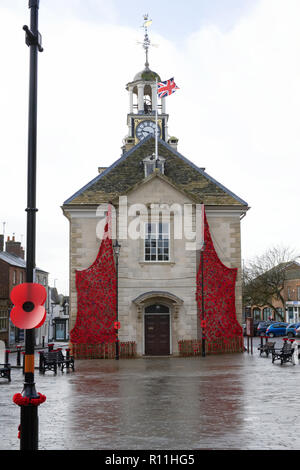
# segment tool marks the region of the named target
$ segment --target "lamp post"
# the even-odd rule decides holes
[[[205,244],[203,244],[201,251],[201,314],[202,322],[201,320],[202,334],[202,357],[206,357],[206,353],[205,346],[206,348],[205,341],[205,322],[204,301],[204,273],[203,258],[204,258],[203,254],[205,246]]]
[[[113,246],[114,254],[115,254],[116,266],[116,322],[118,322],[118,272],[119,258],[121,245],[118,242],[118,240],[116,240]],[[118,328],[116,328],[116,348],[115,359],[119,361],[119,343],[118,332]]]
[[[34,283],[35,257],[36,219],[36,154],[37,132],[37,65],[38,51],[42,52],[41,40],[41,36],[38,30],[38,22],[39,0],[29,0],[28,7],[30,10],[30,27],[24,26],[23,28],[26,33],[25,39],[26,43],[30,50],[29,102],[28,137],[28,169],[27,192],[27,237],[26,260],[26,279],[27,283]],[[38,450],[38,421],[37,406],[21,406],[21,427],[20,450]],[[26,329],[25,344],[25,379],[23,393],[23,397],[37,399],[38,395],[35,388],[34,377],[34,360],[35,328]],[[31,311],[33,305],[28,305],[28,311]]]

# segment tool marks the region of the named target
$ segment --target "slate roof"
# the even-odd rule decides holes
[[[0,252],[0,259],[4,261],[13,266],[24,268],[26,268],[26,261],[23,259],[7,252]]]
[[[141,182],[145,179],[142,160],[154,152],[154,136],[149,136],[123,155],[109,167],[64,202],[64,206],[98,205],[98,204],[110,201],[127,192],[134,186]],[[243,200],[221,184],[174,149],[169,144],[158,138],[158,154],[165,158],[165,175],[179,190],[183,191],[194,199],[206,205],[219,206],[242,206],[248,210],[248,204]]]
[[[25,269],[26,267],[26,261],[20,257],[17,256],[13,254],[9,253],[5,251],[0,251],[0,259],[5,262],[12,266],[20,267]],[[37,270],[41,272],[48,273],[48,272],[36,267],[36,271]]]

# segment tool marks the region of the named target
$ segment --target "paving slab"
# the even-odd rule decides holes
[[[161,357],[124,360],[75,360],[75,371],[41,374],[37,369],[35,374],[36,390],[47,396],[46,402],[39,406],[39,450],[84,450],[127,449],[131,450],[154,449],[271,450],[300,449],[300,406],[299,401],[300,365],[273,363],[271,358],[260,357],[257,348],[260,340],[255,338],[253,344],[253,354],[248,353],[182,358]],[[1,427],[0,449],[19,450],[19,441],[17,437],[20,420],[20,408],[12,402],[13,394],[22,392],[24,377],[21,369],[12,368],[12,382],[0,378]],[[275,339],[279,348],[282,339]]]

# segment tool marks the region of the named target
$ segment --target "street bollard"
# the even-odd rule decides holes
[[[69,360],[70,358],[70,348],[66,348],[66,359]],[[67,369],[69,369],[69,362],[67,362]]]
[[[8,365],[9,363],[9,356],[10,350],[5,350],[5,365]]]
[[[263,347],[263,340],[264,336],[262,334],[260,337],[260,344],[261,342],[260,346]]]
[[[21,364],[21,355],[20,357],[21,351],[21,347],[23,346],[16,346],[17,348],[17,366],[20,366]]]
[[[39,369],[41,372],[42,368],[42,356],[43,352],[42,351],[38,351],[39,355]]]

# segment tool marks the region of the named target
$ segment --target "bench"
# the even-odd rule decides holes
[[[263,355],[261,354],[266,353],[267,358],[271,352],[272,353],[274,351],[275,347],[275,342],[269,342],[267,341],[266,343],[259,346],[258,349],[260,351],[260,355]]]
[[[9,363],[4,363],[6,364],[0,364],[0,377],[3,378],[7,378],[10,383],[11,379],[11,368]]]
[[[40,355],[40,359],[39,370],[43,373],[48,370],[52,370],[55,374],[57,371],[57,351],[49,351],[47,352],[41,352]]]
[[[67,349],[66,352],[66,356],[64,356],[62,350],[61,349],[57,350],[57,362],[60,367],[62,372],[65,366],[68,370],[70,366],[74,372],[74,360],[73,356],[70,356],[69,351],[71,350]]]
[[[11,367],[9,361],[9,355],[10,351],[6,349],[5,352],[5,356],[4,361],[5,362],[0,364],[0,377],[8,379],[9,383],[11,380]]]
[[[272,362],[273,364],[275,360],[279,360],[281,361],[281,365],[284,363],[291,362],[292,364],[292,361],[294,349],[292,346],[291,342],[285,341],[283,347],[280,349],[274,349],[272,352]]]
[[[61,367],[60,368],[62,372],[65,366],[68,370],[70,366],[74,372],[74,358],[69,353],[69,348],[66,352],[66,356],[65,357],[60,349],[58,350],[51,350],[47,352],[40,352],[40,361],[39,370],[43,373],[48,370],[51,370],[57,373],[57,367]]]

